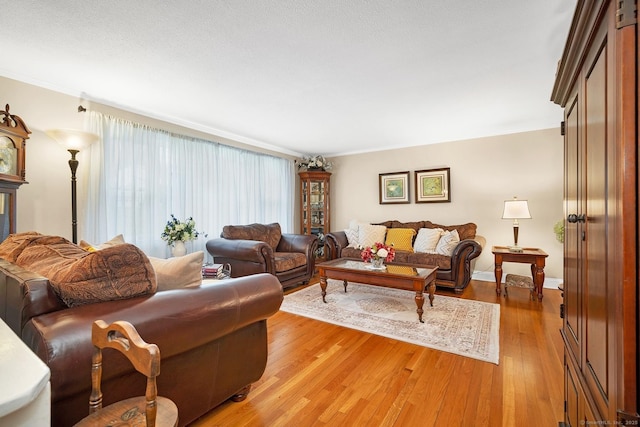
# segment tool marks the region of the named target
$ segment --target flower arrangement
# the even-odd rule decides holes
[[[361,253],[361,257],[363,261],[368,262],[372,262],[373,260],[377,260],[382,259],[386,262],[390,262],[394,260],[395,256],[395,249],[391,246],[386,245],[382,243],[377,242],[372,246],[368,246],[363,249]]]
[[[192,217],[187,218],[184,222],[182,222],[176,218],[172,213],[171,218],[167,223],[161,235],[162,240],[166,241],[168,245],[172,245],[177,241],[182,241],[184,242],[197,239],[200,234],[203,234],[195,229],[195,222]],[[205,237],[208,235],[204,234]]]
[[[304,157],[298,164],[298,169],[312,169],[331,170],[333,166],[333,163],[327,160],[321,155],[314,155],[316,156]]]

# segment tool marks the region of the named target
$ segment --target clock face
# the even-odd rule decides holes
[[[0,173],[4,174],[13,175],[17,175],[17,151],[11,139],[3,135],[0,139]]]

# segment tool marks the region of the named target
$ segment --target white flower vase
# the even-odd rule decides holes
[[[173,256],[176,257],[180,257],[186,255],[187,251],[184,241],[175,241],[173,244],[171,251]]]
[[[384,263],[383,265],[384,259],[382,258],[374,258],[371,260],[372,268],[377,269],[383,269],[384,267]]]

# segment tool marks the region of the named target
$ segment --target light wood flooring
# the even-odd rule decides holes
[[[247,399],[242,403],[226,402],[196,422],[193,426],[525,426],[556,426],[563,418],[563,350],[559,331],[563,322],[558,314],[562,295],[556,289],[545,289],[543,302],[530,301],[527,289],[511,289],[508,298],[496,296],[494,283],[473,280],[460,298],[500,303],[501,307],[499,365],[480,361],[329,324],[280,311],[268,320],[269,342],[269,360],[264,375],[253,387]],[[452,292],[438,289],[436,295],[457,296]]]

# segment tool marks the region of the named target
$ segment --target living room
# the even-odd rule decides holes
[[[475,263],[472,285],[464,297],[495,301],[494,262],[491,246],[513,244],[512,220],[501,219],[505,200],[515,197],[528,200],[532,219],[521,219],[519,241],[522,246],[540,248],[547,252],[545,286],[550,292],[543,302],[530,301],[525,294],[515,293],[505,309],[512,328],[504,331],[513,355],[548,347],[551,355],[534,365],[525,357],[514,364],[510,355],[500,367],[482,367],[470,382],[478,394],[504,391],[504,404],[477,411],[487,417],[478,425],[489,425],[497,420],[516,420],[524,413],[508,405],[522,397],[524,392],[517,390],[519,379],[526,375],[529,398],[536,393],[547,394],[546,387],[531,389],[537,381],[529,370],[543,369],[545,374],[561,372],[559,366],[546,370],[555,361],[559,337],[555,335],[562,324],[559,314],[560,293],[557,289],[563,278],[563,246],[554,232],[554,225],[563,218],[563,186],[564,148],[560,125],[563,119],[563,110],[548,100],[556,68],[549,68],[547,78],[550,87],[535,101],[548,103],[554,118],[543,126],[525,129],[516,124],[503,126],[501,132],[466,130],[463,117],[453,125],[452,137],[443,137],[420,144],[394,144],[394,137],[387,138],[388,144],[368,151],[366,142],[360,142],[360,149],[326,153],[320,145],[296,152],[263,144],[252,144],[250,138],[234,138],[232,134],[216,134],[203,127],[190,128],[151,111],[142,112],[120,105],[117,99],[104,101],[31,80],[0,76],[1,102],[9,104],[12,112],[23,118],[32,132],[27,143],[26,184],[18,189],[18,232],[34,230],[45,234],[71,237],[71,195],[69,189],[69,153],[46,134],[46,130],[59,128],[86,129],[86,114],[78,111],[78,105],[177,134],[209,140],[294,161],[305,155],[326,154],[333,163],[331,181],[331,230],[344,230],[353,219],[372,223],[395,219],[401,221],[429,220],[441,224],[476,223],[478,234],[486,238],[486,245]],[[450,167],[450,203],[415,203],[413,171]],[[379,174],[408,171],[410,179],[409,193],[410,203],[385,205],[380,203]],[[368,354],[381,350],[385,354],[406,352],[411,368],[428,359],[442,375],[443,365],[452,360],[377,341],[360,348]],[[274,354],[282,358],[282,347],[292,344],[281,340],[287,334],[304,341],[280,315],[270,324]],[[88,162],[81,152],[78,185],[79,229],[85,228],[87,193],[85,175]],[[219,236],[222,225],[213,218],[196,218],[198,229],[209,235],[196,240],[191,250],[203,249],[207,239]],[[541,419],[560,420],[561,405],[553,395],[549,404],[545,395],[536,409],[528,408],[529,416],[545,404],[547,412]],[[299,184],[296,180],[293,210],[285,231],[300,232]],[[271,384],[279,382],[278,373],[270,371],[253,392],[257,399],[263,399]],[[480,364],[456,360],[448,369],[459,370],[471,377]],[[506,273],[530,274],[529,265],[511,264],[504,269]],[[489,377],[505,384],[488,392],[478,384]],[[306,322],[294,323],[319,336],[327,331]],[[548,380],[556,394],[562,394],[560,377]],[[233,418],[223,411],[209,421],[217,424]],[[308,376],[290,378],[290,387],[301,387]],[[436,390],[454,374],[448,370],[434,385]],[[301,354],[323,361],[328,355],[310,352]],[[103,242],[119,232],[114,228],[99,237]],[[343,338],[361,343],[362,337],[348,332]],[[246,416],[257,426],[262,415],[251,413]],[[360,356],[351,348],[348,361],[349,366]],[[554,49],[553,57],[558,60],[564,39]],[[345,408],[357,407],[362,403],[346,401]],[[476,397],[479,407],[488,396]],[[378,359],[367,358],[367,363],[381,363]],[[416,368],[424,380],[429,374]],[[314,405],[324,405],[327,400],[317,400]],[[284,416],[279,416],[280,425],[286,425]],[[458,407],[448,406],[447,411],[456,412]],[[482,90],[478,96],[484,98],[488,94]],[[532,323],[541,319],[540,328]],[[400,426],[403,419],[400,415],[396,421]],[[262,404],[274,403],[272,397]],[[332,346],[326,353],[338,351]]]

